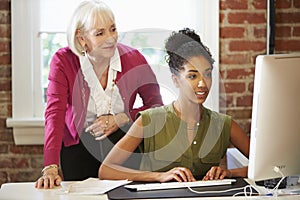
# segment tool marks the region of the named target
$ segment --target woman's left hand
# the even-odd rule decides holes
[[[91,133],[95,138],[97,140],[102,140],[111,134],[115,132],[118,128],[122,126],[127,122],[129,121],[129,119],[125,113],[120,113],[116,115],[109,114],[107,115],[102,115],[97,118],[94,122],[93,124],[88,127],[87,127],[86,131]]]
[[[224,179],[225,177],[230,178],[232,177],[232,175],[230,171],[231,170],[223,169],[222,167],[218,166],[213,166],[206,174],[203,178],[203,180],[209,180]]]

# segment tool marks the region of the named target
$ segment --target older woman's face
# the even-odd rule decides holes
[[[83,39],[85,40],[85,44],[87,45],[87,53],[91,56],[95,57],[96,58],[111,58],[114,54],[115,50],[117,46],[118,34],[116,26],[114,22],[115,21],[107,20],[103,21],[95,24],[97,25],[90,30],[86,31],[83,35]]]

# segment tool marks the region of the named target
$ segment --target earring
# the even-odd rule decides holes
[[[87,52],[87,47],[86,43],[83,47],[83,50],[81,52],[83,56],[86,56]]]

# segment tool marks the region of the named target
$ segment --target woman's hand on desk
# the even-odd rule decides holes
[[[34,184],[35,188],[42,189],[42,188],[47,189],[51,189],[55,187],[55,186],[59,186],[62,180],[61,176],[58,173],[58,168],[56,167],[49,167],[53,165],[48,165],[50,166],[46,166],[42,171],[42,175],[43,174]]]

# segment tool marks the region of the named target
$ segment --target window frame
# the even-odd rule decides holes
[[[11,0],[11,12],[12,18],[11,22],[12,32],[11,36],[12,52],[12,117],[6,120],[7,127],[13,127],[14,141],[16,145],[42,145],[44,142],[44,118],[43,114],[44,106],[42,101],[36,102],[42,94],[40,70],[34,70],[41,65],[41,58],[40,53],[42,52],[41,48],[39,30],[40,0]],[[197,2],[202,9],[199,12],[199,19],[206,19],[206,23],[198,23],[201,36],[206,45],[209,46],[215,60],[216,79],[219,80],[219,70],[218,66],[219,60],[219,1],[202,0]],[[215,87],[217,98],[213,98],[213,103],[214,110],[219,111],[219,87],[217,83]]]

